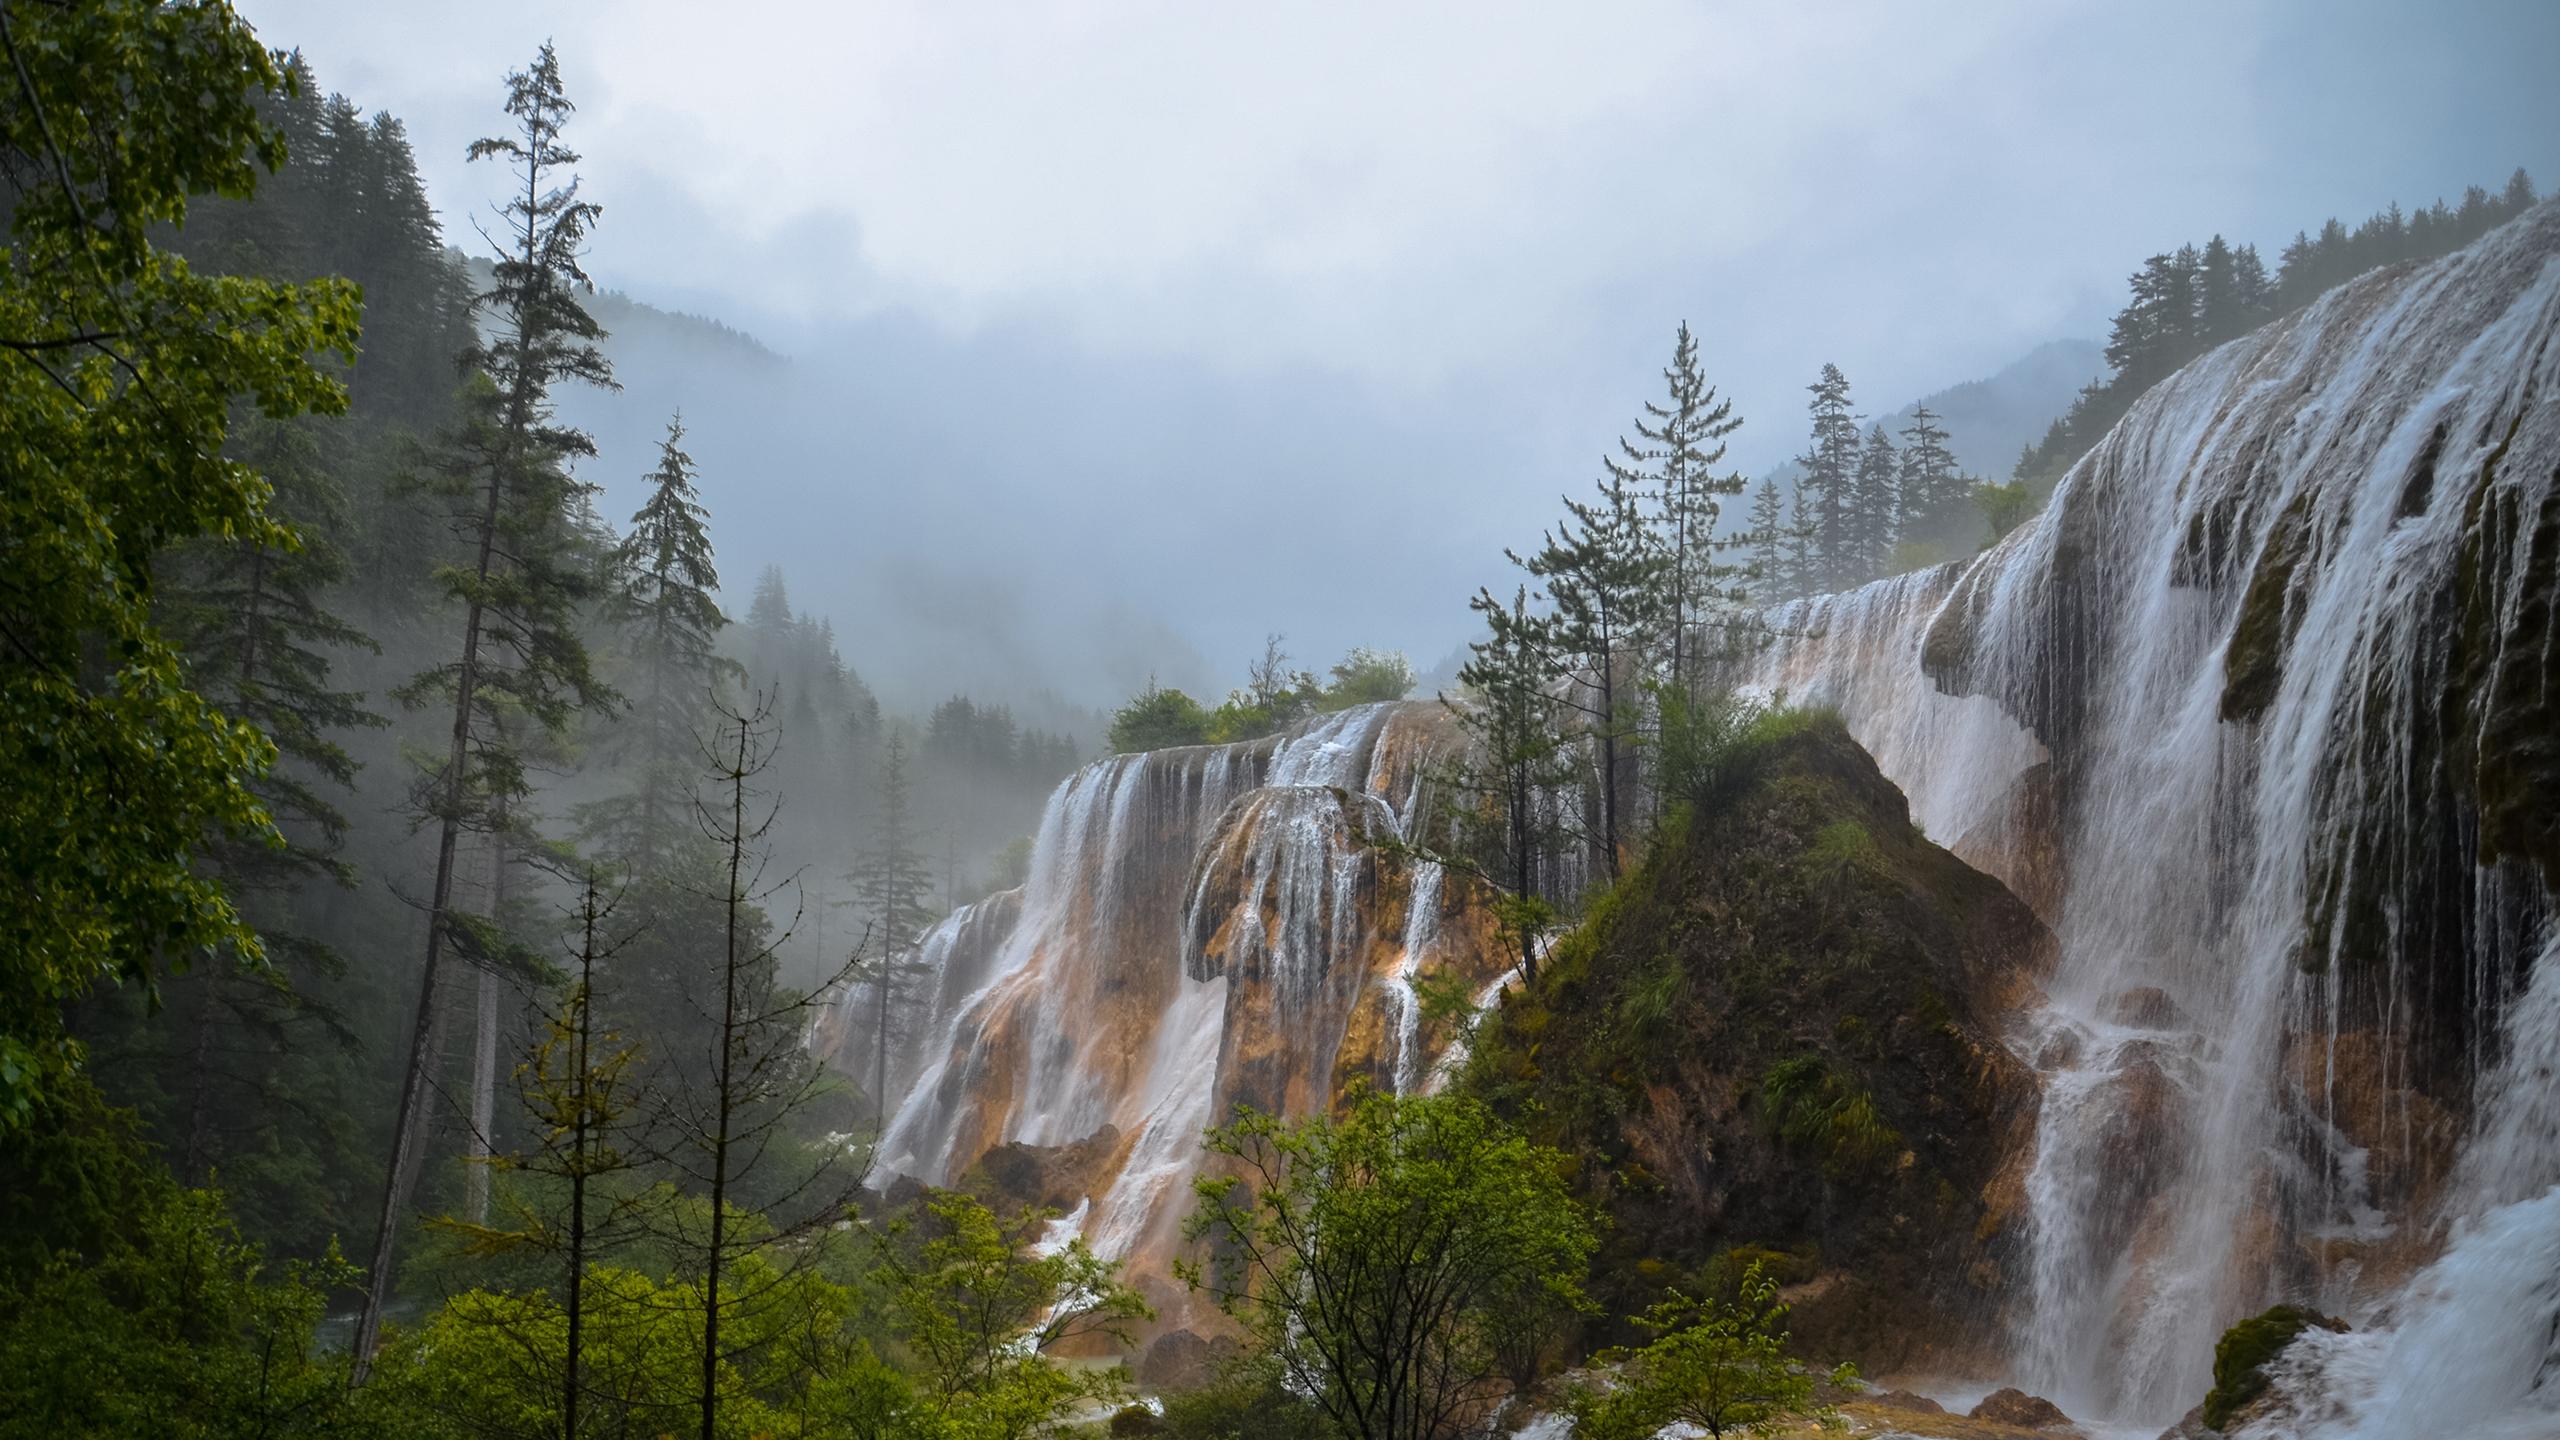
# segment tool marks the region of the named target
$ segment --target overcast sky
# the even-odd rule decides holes
[[[733,585],[766,561],[787,566],[802,604],[832,612],[855,663],[892,671],[940,656],[959,684],[1044,683],[1096,700],[1157,667],[1191,684],[1231,684],[1266,628],[1318,661],[1355,642],[1405,647],[1426,665],[1467,633],[1466,595],[1505,578],[1500,547],[1527,543],[1652,389],[1676,320],[1698,328],[1709,371],[1747,418],[1733,455],[1754,471],[1798,449],[1804,383],[1835,360],[1875,411],[1995,369],[2051,338],[2101,336],[2127,273],[2148,252],[2217,231],[2276,250],[2298,227],[2501,182],[2516,164],[2560,182],[2560,4],[2129,4],[1070,3],[1048,4],[244,0],[269,43],[302,47],[327,87],[404,118],[452,240],[477,244],[460,220],[500,186],[463,146],[500,125],[501,78],[547,36],[560,47],[588,193],[606,206],[590,267],[606,286],[736,323],[796,358],[790,384],[719,383],[678,367],[595,416],[618,506],[672,390],[717,390],[689,403]],[[925,646],[868,635],[967,617]]]

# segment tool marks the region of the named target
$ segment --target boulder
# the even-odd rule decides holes
[[[2349,1329],[2347,1322],[2304,1307],[2279,1305],[2230,1327],[2215,1345],[2214,1385],[2199,1408],[2199,1419],[2215,1426],[2237,1428],[2234,1422],[2247,1418],[2248,1409],[2270,1390],[2264,1368],[2306,1331],[2315,1328],[2341,1333]]]
[[[2157,1440],[2223,1440],[2223,1432],[2203,1424],[2203,1407],[2199,1405],[2192,1409],[2175,1424],[2163,1431]]]
[[[2071,1428],[2074,1424],[2053,1402],[2012,1387],[2005,1387],[1989,1394],[1968,1413],[1968,1418],[2036,1430]]]
[[[1937,1415],[1948,1413],[1940,1403],[1926,1396],[1902,1389],[1895,1389],[1881,1392],[1869,1398],[1872,1404],[1884,1408]]]
[[[1001,1212],[1035,1207],[1069,1214],[1103,1185],[1120,1148],[1120,1133],[1107,1123],[1089,1137],[1067,1145],[1042,1146],[1016,1141],[1002,1143],[984,1154],[959,1186]]]
[[[2180,1008],[2164,989],[2154,986],[2143,986],[2126,990],[2115,997],[2110,1007],[2110,1017],[2115,1023],[2133,1028],[2162,1030],[2187,1028],[2186,1018]]]
[[[1220,1369],[1243,1351],[1240,1342],[1226,1334],[1207,1339],[1186,1328],[1163,1333],[1149,1343],[1133,1370],[1138,1383],[1158,1391],[1196,1390],[1216,1380]]]

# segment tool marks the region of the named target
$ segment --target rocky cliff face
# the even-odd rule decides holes
[[[1420,1086],[1450,1038],[1422,1019],[1414,985],[1444,973],[1478,988],[1502,972],[1487,907],[1469,882],[1394,846],[1428,809],[1430,779],[1457,737],[1436,701],[1349,709],[1280,739],[1116,757],[1071,776],[1047,806],[1026,886],[959,911],[926,937],[919,954],[937,976],[930,1017],[891,1040],[902,1095],[881,1148],[878,1184],[897,1174],[948,1184],[975,1173],[995,1189],[1058,1207],[1101,1253],[1129,1260],[1132,1274],[1170,1310],[1185,1308],[1166,1276],[1200,1157],[1199,1132],[1241,1105],[1298,1114],[1331,1105],[1352,1075],[1402,1091]],[[869,995],[845,994],[812,1038],[816,1048],[857,1077],[870,1073]]]
[[[2495,1062],[2520,1044],[2512,1017],[2551,941],[2560,787],[2560,205],[2543,205],[2456,255],[2367,275],[2163,381],[2062,481],[2047,511],[1980,558],[1774,611],[1772,643],[1746,667],[1752,684],[1837,708],[1933,833],[2029,899],[2057,933],[2060,960],[2044,992],[2005,1027],[2044,1092],[2027,1178],[2023,1290],[2011,1347],[2015,1373],[2073,1413],[2164,1423],[2204,1393],[2216,1334],[2279,1300],[2358,1315],[2383,1302],[2491,1192],[2458,1183],[2464,1130],[2508,1081]],[[2533,1142],[2540,1186],[2560,1183],[2560,1133]]]
[[[2000,1042],[2000,1020],[2052,960],[2051,937],[2025,904],[1918,832],[1897,792],[1833,716],[1777,716],[1764,720],[1738,762],[1742,778],[1668,827],[1653,852],[1554,953],[1535,985],[1507,994],[1485,1024],[1461,1081],[1582,1159],[1585,1194],[1610,1216],[1597,1287],[1612,1314],[1636,1313],[1670,1283],[1714,1293],[1756,1256],[1794,1287],[1796,1332],[1813,1353],[1885,1368],[1978,1366],[1998,1333],[1994,1312],[2016,1259],[2033,1076]]]

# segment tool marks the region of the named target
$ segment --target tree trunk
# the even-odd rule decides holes
[[[745,780],[749,771],[751,726],[741,718],[737,762],[729,777],[732,799],[732,826],[729,833],[728,882],[724,959],[724,1008],[720,1037],[710,1193],[710,1231],[705,1274],[705,1303],[700,1405],[700,1440],[715,1440],[720,1320],[720,1280],[725,1241],[725,1203],[731,1115],[734,1103],[733,1068],[737,1050],[740,920],[745,900],[742,890],[747,829],[744,822]]]
[[[366,1295],[352,1346],[351,1384],[362,1384],[367,1376],[391,1282],[399,1225],[414,1186],[422,1148],[423,1114],[431,1065],[442,1036],[439,985],[446,914],[451,903],[484,620],[484,604],[475,597],[467,611],[443,791],[436,870],[431,895],[419,995],[396,1117],[393,1150],[385,1184]],[[497,519],[503,494],[506,458],[502,455],[491,467],[478,529],[474,596],[482,593],[494,561]]]

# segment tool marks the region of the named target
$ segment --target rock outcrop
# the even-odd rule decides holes
[[[2032,1078],[1996,1035],[1997,999],[2032,981],[2050,959],[2052,939],[2024,903],[1917,832],[1899,793],[1831,715],[1783,714],[1765,718],[1746,744],[1745,779],[1674,831],[1554,950],[1536,984],[1507,995],[1485,1025],[1463,1081],[1561,1148],[1582,1156],[1584,1193],[1611,1216],[1594,1287],[1612,1313],[1635,1313],[1669,1283],[1714,1292],[1756,1259],[1789,1286],[1793,1327],[1806,1354],[1853,1357],[1872,1370],[1979,1362],[1993,1338],[2015,1202],[2002,1196],[2034,1107]]]

